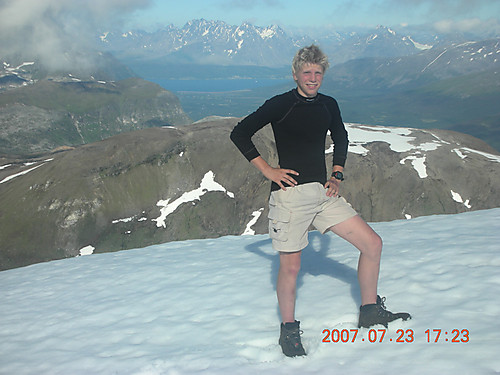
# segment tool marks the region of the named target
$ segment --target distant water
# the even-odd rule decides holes
[[[225,92],[245,90],[255,89],[256,88],[273,86],[291,82],[291,79],[224,79],[202,80],[180,80],[158,79],[152,81],[158,84],[167,90],[175,92]]]

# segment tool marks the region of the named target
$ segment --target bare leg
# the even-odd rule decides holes
[[[280,252],[280,264],[277,282],[277,295],[281,318],[283,323],[295,321],[296,284],[297,276],[299,272],[301,263],[301,251],[290,253]]]
[[[362,305],[376,303],[377,297],[377,287],[379,274],[382,245],[382,240],[364,220],[360,216],[355,216],[330,228],[330,230],[356,247],[360,251],[360,255],[358,265],[358,280],[360,285]]]

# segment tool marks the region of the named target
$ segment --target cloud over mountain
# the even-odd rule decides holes
[[[116,24],[125,15],[136,9],[144,7],[150,4],[150,0],[127,0],[123,1],[115,0],[88,0],[84,1],[62,0],[20,0],[12,1],[0,0],[0,53],[2,57],[11,56],[26,58],[38,58],[43,64],[52,69],[61,69],[66,67],[70,64],[78,64],[82,67],[92,63],[91,58],[80,55],[79,59],[68,59],[68,52],[82,52],[88,48],[95,29],[111,23]]]

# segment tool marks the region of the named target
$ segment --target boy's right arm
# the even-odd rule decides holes
[[[263,159],[252,141],[253,135],[267,124],[271,122],[276,113],[281,114],[281,110],[276,110],[276,100],[269,100],[256,111],[248,116],[238,123],[231,133],[230,138],[244,156],[268,179],[276,183],[281,189],[286,190],[286,186],[294,186],[298,184],[291,175],[298,175],[298,172],[289,169],[273,168]]]
[[[281,189],[286,191],[286,186],[292,187],[297,185],[297,181],[291,175],[298,175],[298,172],[288,169],[275,168],[270,166],[260,155],[251,160],[251,163],[268,179],[276,183]]]

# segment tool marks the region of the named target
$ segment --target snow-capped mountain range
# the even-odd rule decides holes
[[[341,53],[334,63],[339,63],[354,58],[373,56],[384,57],[408,55],[433,47],[428,43],[407,35],[402,35],[391,29],[383,26],[364,32],[330,32],[317,39],[306,35],[291,35],[279,26],[259,27],[246,22],[241,25],[230,25],[224,22],[200,19],[188,22],[181,28],[171,25],[154,32],[137,31],[119,32],[104,32],[97,38],[103,47],[124,58],[161,58],[173,61],[191,63],[275,66],[288,65],[291,57],[298,47],[313,42],[321,44],[327,50],[332,48]]]
[[[152,33],[141,31],[131,31],[124,33],[107,32],[100,35],[99,39],[104,47],[122,57],[151,58],[160,58],[167,57],[173,61],[191,63],[218,64],[273,65],[281,61],[283,55],[287,56],[295,49],[297,44],[295,40],[287,35],[280,27],[274,26],[261,28],[245,23],[240,26],[232,26],[220,21],[209,21],[202,19],[188,22],[183,28],[178,28],[171,25]]]

